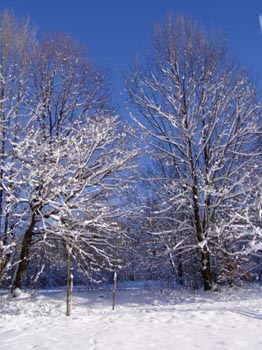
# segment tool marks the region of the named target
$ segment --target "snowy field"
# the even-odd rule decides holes
[[[27,350],[31,349],[46,350],[167,350],[189,350],[193,349],[210,350],[262,350],[262,286],[254,285],[239,289],[229,289],[218,292],[210,293],[176,290],[154,287],[132,288],[122,289],[117,292],[116,309],[112,311],[112,294],[110,290],[98,291],[88,291],[84,289],[75,288],[73,299],[72,317],[65,317],[65,291],[60,289],[23,293],[15,300],[9,298],[3,291],[0,295],[0,350]]]

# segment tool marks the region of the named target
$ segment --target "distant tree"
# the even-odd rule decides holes
[[[246,221],[241,214],[244,205],[250,208],[254,181],[253,170],[255,166],[261,166],[261,151],[257,147],[258,136],[261,131],[261,104],[257,103],[256,89],[249,77],[248,73],[236,61],[231,59],[224,42],[214,33],[208,34],[194,21],[183,16],[175,17],[169,16],[165,22],[155,27],[153,38],[153,48],[145,64],[135,63],[126,78],[126,87],[129,97],[132,117],[140,127],[140,137],[147,147],[155,162],[161,164],[150,181],[156,183],[156,190],[152,196],[158,200],[158,209],[151,212],[151,222],[158,223],[150,230],[156,235],[162,236],[162,240],[170,243],[171,253],[189,251],[198,252],[204,289],[211,290],[214,282],[213,258],[230,256],[236,258],[255,238],[255,231],[246,225]],[[249,237],[244,248],[241,242],[241,236],[248,233]]]

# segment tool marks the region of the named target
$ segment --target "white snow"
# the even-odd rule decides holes
[[[262,322],[262,285],[247,286],[241,289],[228,289],[218,292],[208,293],[153,287],[149,285],[148,287],[122,289],[117,291],[115,311],[112,310],[112,290],[91,291],[75,288],[73,299],[72,317],[65,317],[65,291],[61,289],[22,293],[17,298],[12,299],[5,293],[0,294],[0,350],[27,350],[31,349],[44,350],[123,350],[189,350],[193,349],[210,350],[262,350],[261,328]]]

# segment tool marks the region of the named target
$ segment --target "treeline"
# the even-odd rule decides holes
[[[128,105],[127,111],[118,116],[113,106],[107,74],[88,59],[84,48],[64,33],[39,37],[28,19],[18,19],[9,11],[3,11],[0,16],[0,283],[14,291],[24,285],[63,284],[74,275],[78,282],[97,281],[111,277],[113,270],[126,279],[168,279],[173,282],[211,290],[216,283],[232,283],[245,279],[259,278],[262,270],[261,145],[261,100],[247,70],[232,58],[225,42],[215,33],[209,34],[195,21],[182,16],[176,17],[169,16],[154,29],[150,55],[141,64],[136,60],[132,67],[125,73],[123,103]]]

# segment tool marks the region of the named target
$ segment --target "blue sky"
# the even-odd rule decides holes
[[[199,19],[207,28],[213,26],[218,30],[227,33],[229,46],[243,64],[248,65],[257,76],[262,87],[262,37],[259,22],[259,14],[262,14],[262,0],[162,0],[25,0],[1,0],[0,10],[6,8],[13,9],[17,17],[29,14],[33,23],[37,25],[39,31],[47,32],[60,31],[68,33],[81,43],[87,46],[88,56],[101,65],[105,66],[110,65],[114,76],[118,77],[121,70],[125,69],[132,60],[135,54],[143,55],[150,44],[150,37],[153,25],[162,20],[171,10],[174,14],[181,13]]]

